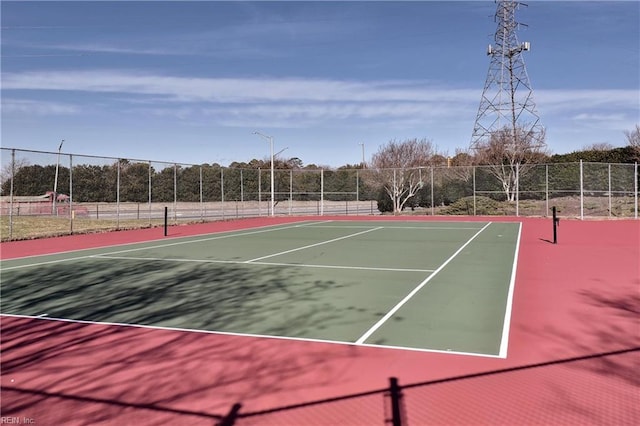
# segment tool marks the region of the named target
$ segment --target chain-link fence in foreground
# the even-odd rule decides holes
[[[636,366],[640,347],[602,353],[425,382],[404,385],[391,377],[388,388],[255,412],[245,411],[241,404],[236,404],[218,425],[230,426],[269,425],[390,425],[396,426],[419,425],[493,425],[602,424],[636,424],[640,410],[632,407],[637,399],[637,376],[632,374]]]

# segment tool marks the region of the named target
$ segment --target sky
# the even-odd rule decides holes
[[[245,162],[270,158],[270,142],[254,132],[273,137],[274,151],[282,158],[300,158],[303,164],[336,167],[367,160],[390,140],[427,139],[448,156],[469,146],[489,65],[486,46],[494,41],[496,4],[490,0],[462,1],[190,1],[1,1],[1,101],[2,147],[56,152],[61,140],[65,140],[62,152],[193,164]],[[518,41],[529,41],[532,49],[523,55],[536,106],[552,153],[564,154],[597,143],[626,146],[625,133],[640,123],[640,1],[540,1],[532,0],[516,12]]]

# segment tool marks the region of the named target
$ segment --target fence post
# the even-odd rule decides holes
[[[611,217],[612,213],[612,193],[611,172],[611,163],[609,163],[608,166],[608,217]]]
[[[580,194],[580,219],[583,220],[584,218],[584,197],[583,166],[583,160],[580,160],[579,164]]]
[[[434,196],[434,166],[431,166],[430,180],[432,181],[430,182],[431,188],[431,215],[433,216],[435,215]]]
[[[243,169],[240,169],[240,199],[241,203],[242,217],[244,217],[244,186]]]
[[[152,163],[153,162],[149,161],[148,174],[148,212],[149,226],[153,225],[152,224]]]
[[[520,216],[519,215],[519,177],[520,163],[516,163],[516,180],[515,185],[516,205],[516,217]]]
[[[173,216],[174,226],[177,222],[177,163],[174,163],[174,191],[173,212]]]
[[[11,169],[10,192],[9,215],[9,241],[13,240],[12,239],[13,223],[13,219],[14,189],[15,165],[15,149],[11,149]]]
[[[222,167],[220,168],[221,176],[221,200],[222,218],[224,221],[225,217],[225,205],[224,186],[224,168]]]
[[[397,191],[396,180],[396,168],[394,168],[393,171],[393,195],[392,199],[393,209],[393,214],[398,216],[399,212],[397,210],[398,203],[396,201],[398,197]]]
[[[258,216],[262,216],[261,205],[261,198],[262,194],[261,185],[261,169],[259,166],[258,171]]]
[[[402,416],[401,403],[402,395],[401,388],[398,382],[398,379],[394,377],[390,377],[390,384],[389,393],[391,401],[391,416],[392,414],[391,422],[393,426],[402,426]]]
[[[476,216],[477,209],[476,192],[476,168],[477,167],[473,166],[472,172],[473,182],[473,215]]]
[[[119,226],[120,222],[120,186],[121,164],[121,159],[117,159],[117,172],[116,205],[116,229],[120,230]]]
[[[634,164],[634,195],[635,213],[634,215],[635,219],[638,219],[638,178],[639,180],[638,171],[638,164],[636,161]]]
[[[73,177],[72,179],[73,173],[73,159],[72,161],[73,156],[71,153],[69,156],[69,204],[70,226],[70,234],[73,234],[73,222],[75,214],[73,208]]]
[[[228,414],[222,419],[220,421],[216,426],[232,426],[236,423],[235,422],[239,415],[239,410],[241,409],[242,405],[243,404],[237,403],[232,406],[232,407]]]
[[[321,197],[320,204],[321,202],[320,209],[320,216],[323,216],[324,214],[324,169],[321,169]]]
[[[543,216],[547,217],[549,213],[549,165],[545,163],[545,196],[546,204],[545,215]]]
[[[199,186],[200,208],[200,220],[204,222],[204,210],[203,189],[203,169],[202,165],[200,165],[199,170]]]

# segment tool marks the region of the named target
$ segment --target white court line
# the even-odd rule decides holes
[[[99,247],[95,247],[69,250],[51,253],[40,254],[23,256],[9,259],[0,259],[0,263],[5,262],[33,258],[67,254],[71,253],[84,252],[90,250],[104,249],[111,248],[129,246],[134,245],[147,244],[160,241],[184,239],[196,237],[199,235],[195,235],[191,236],[168,236],[162,240],[139,241],[126,243],[107,245]],[[245,230],[274,228],[285,224],[282,223],[277,223],[279,224],[274,224],[234,230],[208,232],[200,235],[213,235],[228,234]],[[331,220],[320,221],[306,220],[295,222],[300,227],[311,225],[315,223],[324,223],[331,222]]]
[[[13,314],[0,314],[0,317],[6,316],[15,318],[34,319],[45,321],[55,321],[76,324],[110,326],[146,329],[164,331],[171,331],[195,333],[227,336],[255,338],[315,343],[349,346],[354,346],[355,344],[351,342],[329,340],[309,338],[293,337],[230,332],[216,331],[170,327],[122,323],[67,319],[61,318]],[[433,349],[427,349],[397,346],[368,344],[360,344],[364,347],[404,350],[432,353],[439,353],[481,357],[490,358],[497,358],[497,355],[479,353],[467,352],[448,351]]]
[[[353,237],[377,230],[382,229],[382,227],[377,227],[375,228],[371,228],[367,230],[352,234],[313,244],[289,250],[284,251],[277,253],[260,257],[253,259],[245,261],[245,263],[252,263],[261,260],[265,259],[306,249],[334,242]]]
[[[482,228],[478,227],[435,227],[401,226],[382,226],[379,228],[386,229],[390,229],[394,230],[398,229],[403,230],[407,229],[410,230],[474,230],[478,230]],[[304,227],[313,228],[326,228],[349,229],[367,229],[372,226],[347,225],[343,226],[335,225],[321,225],[309,224]]]
[[[468,245],[483,231],[492,223],[489,222],[475,234],[451,256],[446,261],[424,280],[402,300],[397,304],[382,318],[361,336],[356,342],[356,344],[363,344],[366,339],[368,338],[405,304],[449,263]]]
[[[522,227],[522,223],[520,223],[518,233],[514,255],[510,282],[505,311],[505,317],[504,317],[502,334],[499,353],[499,358],[507,358],[508,345],[513,299],[519,251]]]
[[[269,229],[262,228],[254,231],[235,233],[226,233],[222,235],[215,234],[215,236],[193,240],[168,243],[134,248],[130,249],[120,250],[104,253],[106,255],[126,253],[144,250],[148,250],[186,244],[223,239],[276,231],[290,229],[307,225],[298,223],[299,224],[276,228],[270,228],[277,225],[270,225]],[[86,259],[100,255],[98,254],[87,255],[34,263],[11,267],[4,267],[0,268],[3,271],[26,268],[30,267],[53,264],[77,260]],[[82,251],[97,250],[102,249],[98,247],[96,248],[85,249]],[[60,254],[59,252],[45,255],[40,256],[51,256]],[[145,241],[131,244],[147,244]],[[6,261],[15,260],[19,259],[7,259]],[[178,237],[181,238],[190,238],[188,237]]]
[[[303,264],[291,263],[261,262],[255,262],[247,263],[247,261],[220,260],[210,259],[189,259],[161,258],[135,257],[116,256],[104,255],[96,255],[91,258],[103,259],[120,260],[153,261],[162,262],[192,263],[235,264],[292,267],[313,268],[354,270],[373,271],[408,272],[433,272],[433,269],[419,269],[397,268],[371,267],[350,266],[330,265]]]

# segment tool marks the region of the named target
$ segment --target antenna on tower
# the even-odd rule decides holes
[[[544,131],[533,98],[533,91],[526,70],[522,52],[530,50],[530,42],[518,42],[516,31],[522,25],[515,20],[515,11],[521,6],[527,6],[526,4],[516,1],[496,0],[497,8],[494,19],[498,23],[494,38],[494,44],[488,45],[487,54],[491,60],[474,127],[470,146],[471,150],[477,150],[486,145],[495,134],[511,134],[511,145],[515,149],[519,139],[526,138],[526,147],[537,149],[545,148]]]

